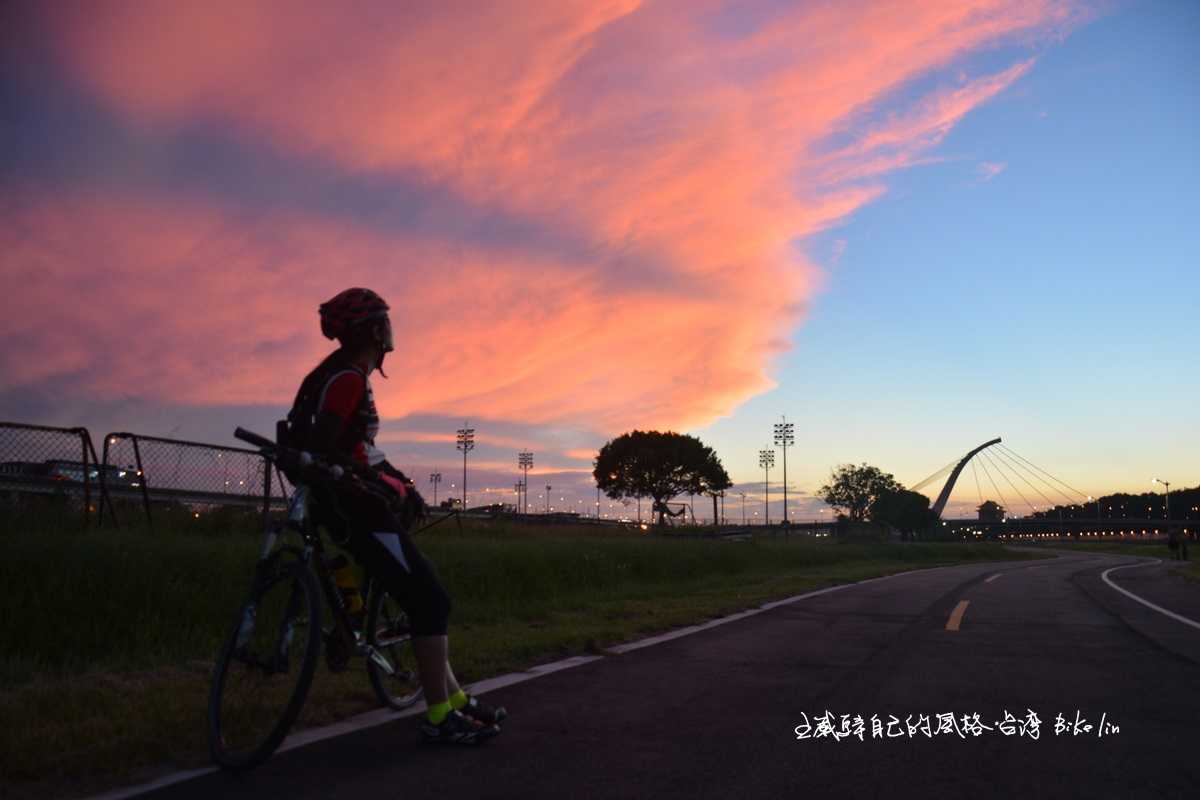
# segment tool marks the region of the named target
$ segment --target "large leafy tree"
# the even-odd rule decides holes
[[[885,473],[876,467],[865,464],[858,465],[848,464],[841,465],[832,472],[829,483],[819,488],[818,495],[830,506],[844,510],[851,520],[864,521],[872,504],[882,493],[899,491],[903,488],[890,473]]]
[[[732,483],[715,452],[693,436],[672,432],[644,431],[633,430],[607,442],[601,449],[594,463],[594,476],[600,489],[611,499],[651,497],[659,514],[659,525],[665,524],[665,501],[682,494],[714,494],[730,487]]]
[[[881,492],[870,505],[868,513],[872,520],[889,524],[906,534],[925,529],[933,520],[933,514],[930,505],[930,499],[923,494],[905,489],[899,489]]]

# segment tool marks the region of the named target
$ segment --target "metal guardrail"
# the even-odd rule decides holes
[[[65,428],[0,421],[0,496],[13,505],[55,502],[59,498],[67,502],[80,498],[85,526],[89,524],[99,495],[102,516],[104,503],[103,467],[98,460],[88,431],[83,428]]]
[[[274,509],[285,509],[289,496],[289,488],[282,474],[272,469],[270,463],[255,450],[122,432],[114,432],[104,436],[102,477],[105,482],[105,497],[111,505],[113,499],[140,500],[148,524],[153,527],[153,504],[178,504],[194,509],[206,506],[261,506],[264,518]]]

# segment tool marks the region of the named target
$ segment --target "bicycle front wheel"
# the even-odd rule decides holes
[[[215,666],[209,701],[208,736],[211,755],[216,763],[229,769],[247,769],[262,763],[274,752],[298,716],[310,686],[319,657],[321,642],[321,609],[318,588],[312,572],[303,561],[280,554],[259,563],[249,601],[242,607]]]
[[[407,616],[395,600],[377,582],[372,589],[366,620],[367,668],[371,683],[381,703],[385,706],[398,710],[410,707],[421,697],[422,692],[418,678]]]

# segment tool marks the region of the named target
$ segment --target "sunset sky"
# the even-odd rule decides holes
[[[535,451],[531,498],[551,483],[556,506],[595,503],[590,460],[603,442],[633,428],[690,431],[717,449],[735,483],[762,507],[758,453],[783,413],[797,426],[787,459],[794,517],[821,514],[811,495],[836,463],[869,461],[911,485],[992,436],[1084,492],[1148,491],[1151,476],[1197,485],[1197,254],[1200,249],[1200,3],[1180,2],[707,2],[438,2],[423,3],[170,2],[8,3],[0,13],[0,129],[1,419],[230,443],[236,424],[270,434],[303,376],[331,347],[319,332],[316,306],[347,286],[371,286],[390,301],[399,346],[373,384],[384,421],[379,445],[428,492],[429,471],[462,481],[453,432],[467,420],[480,434],[470,465],[471,501],[512,499],[518,449]],[[965,480],[950,511],[964,514],[980,500]]]

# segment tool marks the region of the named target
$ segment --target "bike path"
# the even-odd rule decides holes
[[[1200,701],[1191,687],[1200,676],[1197,663],[1155,641],[1092,591],[1105,589],[1099,573],[1131,559],[1076,553],[1038,564],[1006,562],[922,571],[831,592],[654,646],[625,652],[487,694],[513,712],[501,737],[479,748],[432,748],[418,744],[414,717],[285,752],[248,775],[210,774],[146,797],[344,797],[362,793],[410,797],[624,798],[629,797],[926,797],[932,795],[987,797],[1195,797],[1200,787],[1200,764],[1170,755],[1199,737]],[[1034,709],[1041,720],[1040,739],[999,735],[880,738],[797,740],[795,727],[828,709],[835,714],[893,716],[978,713],[986,724]],[[1102,714],[1121,731],[1110,735],[1053,735],[1054,714],[1079,711],[1095,725]],[[960,608],[958,629],[947,629]]]

